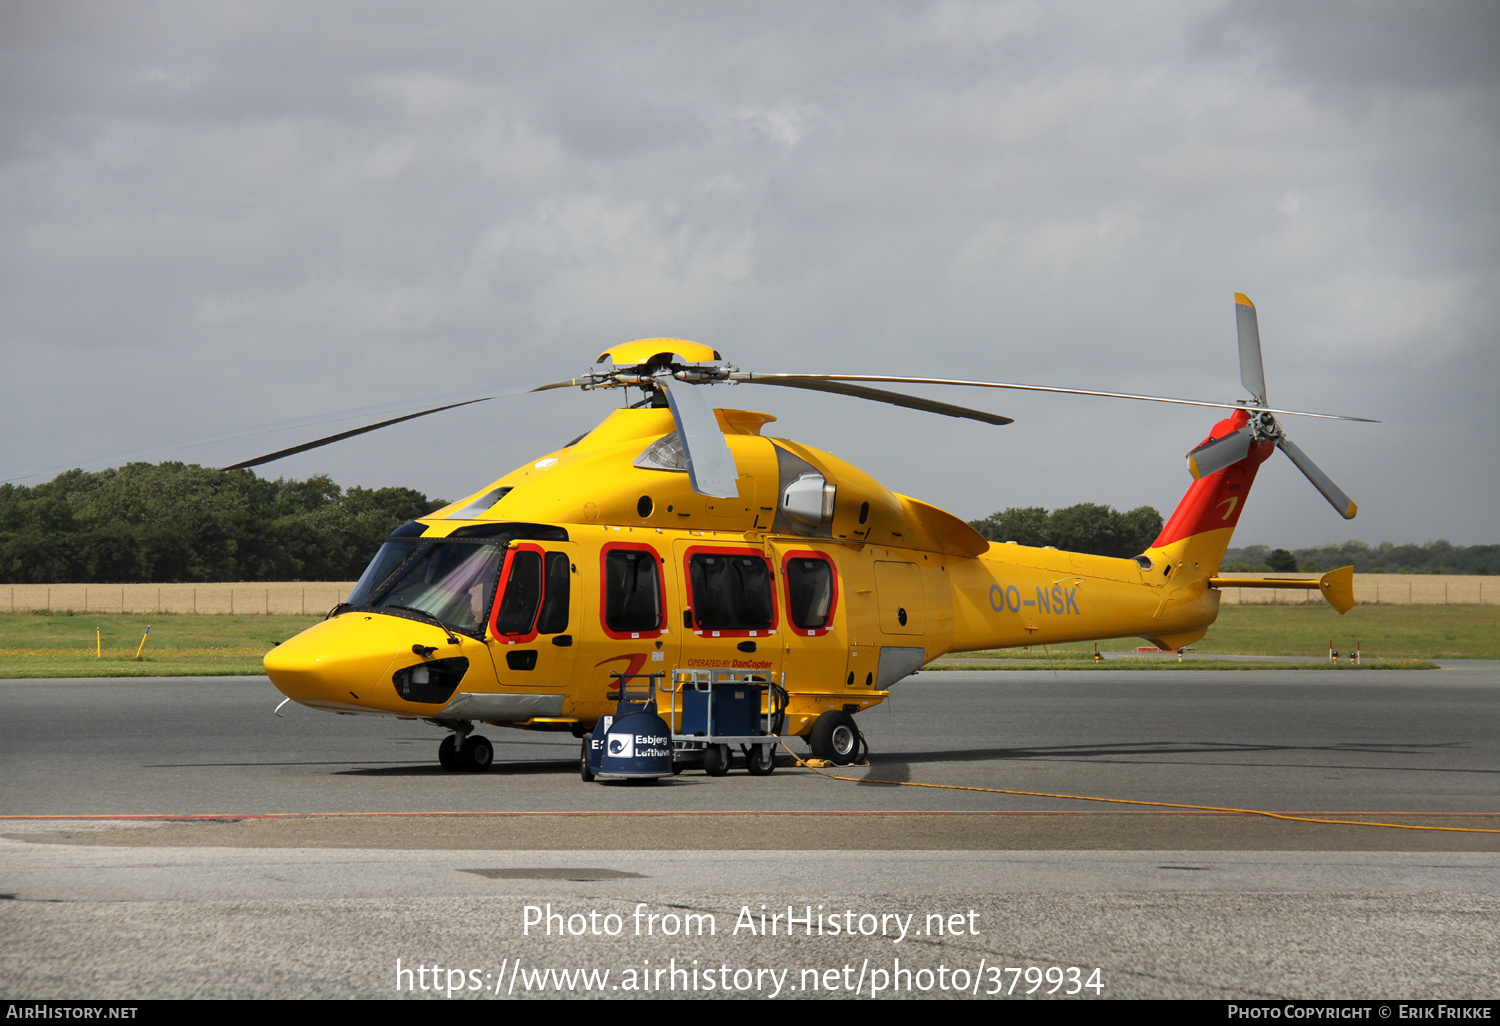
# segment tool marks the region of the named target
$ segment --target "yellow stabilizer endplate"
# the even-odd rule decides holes
[[[1348,612],[1355,604],[1353,589],[1353,578],[1354,570],[1352,566],[1331,570],[1319,579],[1320,591],[1331,606],[1341,614]]]

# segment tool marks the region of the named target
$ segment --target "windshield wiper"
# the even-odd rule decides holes
[[[460,645],[461,643],[446,623],[431,613],[414,607],[395,604],[389,604],[378,608],[406,610],[415,614],[443,630],[446,634],[450,645]]]

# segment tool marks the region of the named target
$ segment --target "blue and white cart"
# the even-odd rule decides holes
[[[781,741],[780,733],[784,728],[788,694],[762,672],[725,668],[674,670],[671,681],[658,685],[669,697],[662,703],[667,709],[675,760],[684,764],[700,760],[707,775],[720,777],[728,772],[733,754],[731,745],[740,746],[750,775],[767,776],[775,770],[775,749]]]

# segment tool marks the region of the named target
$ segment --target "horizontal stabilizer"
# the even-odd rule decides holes
[[[1341,614],[1348,612],[1355,604],[1353,593],[1353,566],[1328,571],[1318,579],[1229,577],[1211,577],[1208,582],[1210,587],[1215,589],[1236,588],[1267,589],[1318,590],[1333,608]]]

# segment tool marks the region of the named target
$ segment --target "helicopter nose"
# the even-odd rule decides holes
[[[356,613],[343,615],[320,623],[271,650],[263,659],[265,671],[277,689],[293,700],[316,707],[345,706],[368,703],[377,697],[376,688],[391,687],[389,669],[398,652],[387,630],[372,617]]]

